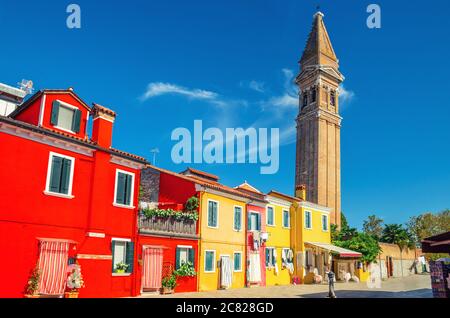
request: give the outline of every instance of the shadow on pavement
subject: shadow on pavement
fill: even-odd
[[[337,290],[335,291],[337,298],[433,298],[432,291],[431,289],[425,288],[416,290],[393,292],[395,291],[371,290],[366,291],[356,290]],[[298,297],[307,298],[325,298],[328,296],[328,292],[323,292],[319,293],[298,295]]]

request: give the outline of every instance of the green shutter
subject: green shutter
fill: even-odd
[[[112,239],[111,246],[112,262],[112,273],[116,272],[115,271],[114,264],[114,259],[115,243],[117,243],[113,240]]]
[[[126,247],[126,264],[129,265],[126,272],[128,273],[132,273],[133,272],[134,256],[134,243],[132,242],[127,242]]]
[[[261,227],[261,218],[259,213],[256,213],[256,217],[257,221],[256,230],[259,231],[260,231]]]
[[[175,269],[178,270],[181,264],[180,263],[180,248],[177,247],[176,249],[175,262]]]
[[[126,175],[122,173],[119,172],[118,175],[117,179],[116,202],[118,204],[125,204],[124,197],[125,199],[125,191]]]
[[[269,249],[266,248],[265,250],[266,262],[266,267],[270,266],[269,265],[269,260],[270,258],[269,253]]]
[[[52,125],[57,125],[58,121],[59,110],[60,104],[58,101],[54,101],[52,105],[51,122]]]
[[[195,266],[195,257],[194,252],[195,252],[194,248],[189,248],[191,249],[188,249],[189,254],[188,255],[188,259],[190,263],[194,266]]]
[[[213,202],[213,226],[216,227],[217,227],[217,203]]]
[[[55,156],[54,157],[53,155],[52,160],[49,189],[52,192],[60,193],[61,177],[63,166],[63,158]]]
[[[251,213],[247,213],[247,229],[250,230],[251,230]]]
[[[213,261],[214,263],[213,257],[213,253],[211,252],[206,252],[206,259],[205,270],[208,271],[212,271],[213,267]]]
[[[63,158],[62,163],[61,179],[60,188],[60,193],[67,194],[69,193],[70,176],[71,168],[71,160]]]
[[[124,201],[126,205],[131,205],[131,192],[132,180],[132,176],[127,174],[126,175],[126,185],[125,189],[126,191],[124,197]]]
[[[81,113],[82,112],[78,109],[76,109],[74,113],[74,117],[72,123],[72,131],[76,132],[74,133],[79,133],[80,131]]]

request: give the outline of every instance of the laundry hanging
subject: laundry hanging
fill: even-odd
[[[261,271],[260,254],[258,253],[250,253],[249,258],[249,274],[248,279],[250,283],[257,283],[261,282]]]
[[[225,288],[226,289],[232,286],[232,268],[231,261],[229,257],[221,257],[220,266],[221,264],[221,288]]]
[[[275,275],[278,275],[278,271],[277,256],[276,248],[274,248],[273,251],[273,259],[274,271]]]

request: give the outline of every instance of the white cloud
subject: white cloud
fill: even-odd
[[[295,109],[299,106],[298,95],[298,89],[294,82],[294,74],[292,70],[286,68],[281,70],[284,76],[284,85],[283,83],[284,90],[283,94],[278,96],[274,96],[267,100],[260,103],[264,110],[271,109],[278,112],[286,108],[288,109],[290,108]]]
[[[262,93],[265,91],[265,83],[263,82],[261,82],[253,80],[249,82],[249,88],[255,91]]]
[[[287,93],[285,93],[285,94],[281,96],[273,97],[268,101],[267,101],[266,105],[270,105],[278,107],[298,107],[298,97],[295,97]]]
[[[345,107],[346,106],[354,99],[355,95],[355,94],[353,91],[349,90],[346,89],[342,83],[339,88],[339,99],[341,107]]]
[[[158,82],[154,82],[149,84],[145,93],[140,99],[145,100],[158,96],[168,94],[177,94],[189,97],[189,98],[207,100],[218,100],[218,94],[214,92],[209,91],[200,89],[189,89],[178,85],[167,83]]]

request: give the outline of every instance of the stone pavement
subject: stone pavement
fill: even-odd
[[[335,285],[336,294],[338,298],[432,298],[430,275],[413,275],[402,278],[392,278],[382,282],[381,289],[369,289],[365,283],[356,283],[352,282],[346,283],[337,282]],[[291,285],[289,286],[276,286],[222,290],[206,292],[184,293],[169,295],[144,295],[140,297],[163,297],[186,298],[325,298],[328,294],[328,285]]]

